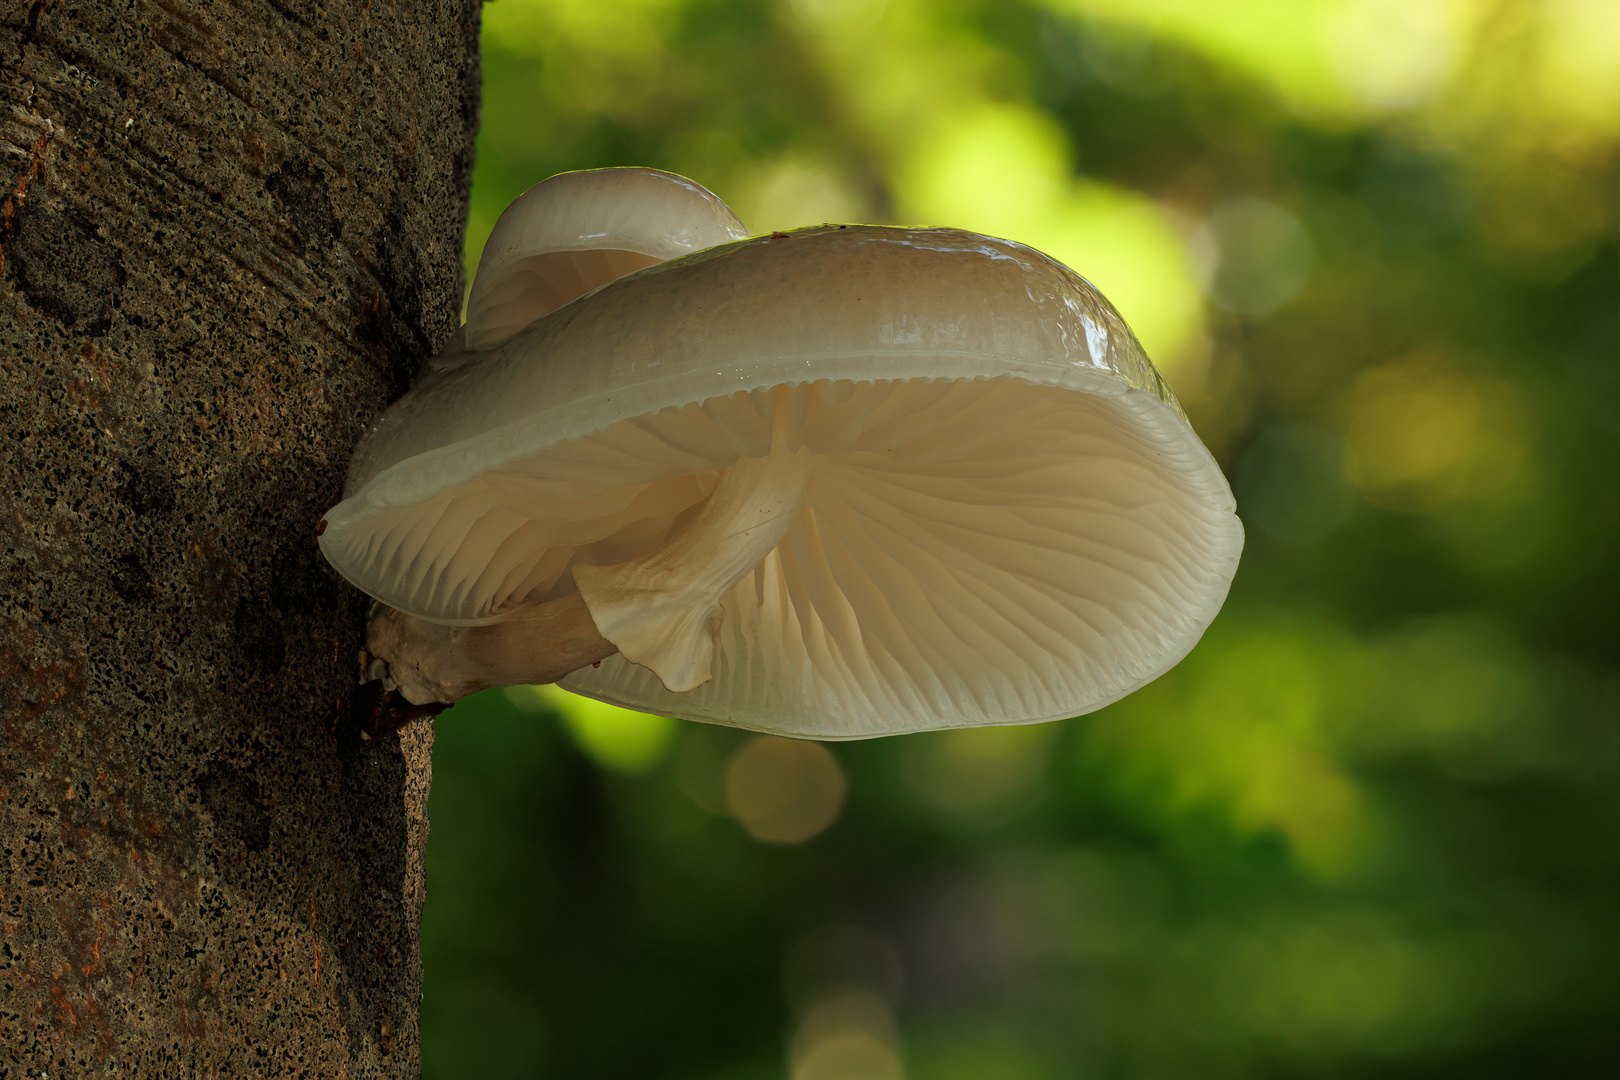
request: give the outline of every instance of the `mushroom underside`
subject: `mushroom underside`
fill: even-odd
[[[941,727],[1026,722],[1079,714],[1114,700],[1164,671],[1190,649],[1223,601],[1241,545],[1241,531],[1220,473],[1190,431],[1163,403],[1136,391],[1103,396],[1011,379],[820,381],[732,394],[615,423],[588,437],[559,444],[411,506],[381,508],[331,541],[355,583],[401,611],[442,624],[487,625],[577,592],[576,578],[601,579],[605,568],[645,564],[689,538],[683,566],[718,591],[719,619],[683,617],[681,633],[712,635],[706,681],[672,691],[654,670],[618,654],[563,679],[569,689],[648,711],[818,738],[848,738]],[[690,561],[739,559],[737,543],[690,543],[726,480],[756,473],[792,495],[790,511],[773,510],[772,541],[739,574],[697,573]],[[791,480],[782,454],[808,461],[804,477]]]

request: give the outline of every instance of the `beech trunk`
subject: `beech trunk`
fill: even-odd
[[[477,0],[357,0],[335,5],[289,0],[31,0],[0,19],[0,618],[0,1074],[21,1077],[409,1077],[418,1075],[419,931],[432,721],[368,739],[356,709],[357,659],[369,603],[328,569],[315,548],[315,523],[338,498],[349,453],[365,426],[455,329],[462,283],[461,254],[478,106]]]

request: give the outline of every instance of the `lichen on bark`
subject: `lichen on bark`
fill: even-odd
[[[0,687],[0,1073],[33,1076],[417,1076],[418,942],[431,721],[368,740],[355,719],[356,660],[368,604],[318,559],[313,526],[338,497],[347,458],[362,429],[454,329],[461,290],[461,250],[478,107],[477,0],[433,4],[36,0],[0,19]]]

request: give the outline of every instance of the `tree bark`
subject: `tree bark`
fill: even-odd
[[[314,525],[338,498],[349,453],[363,428],[455,327],[478,95],[477,0],[354,0],[341,6],[282,0],[31,0],[0,20],[0,479],[0,1075],[23,1077],[417,1076],[420,919],[431,721],[369,740],[355,719],[356,664],[369,602],[339,581],[317,555]]]

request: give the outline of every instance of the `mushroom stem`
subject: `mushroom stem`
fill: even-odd
[[[599,633],[582,597],[574,594],[544,604],[518,609],[501,622],[478,626],[451,626],[430,622],[378,603],[374,608],[368,630],[368,651],[387,663],[388,673],[403,697],[413,704],[448,703],[490,687],[554,682],[573,671],[613,655],[619,649]]]
[[[788,450],[789,397],[779,394],[770,453],[764,457],[742,457],[726,470],[696,518],[664,547],[638,559],[611,566],[575,565],[572,575],[596,625],[627,659],[652,670],[671,692],[688,692],[710,680],[715,643],[725,615],[720,600],[776,547],[798,516],[812,467],[809,449]]]

